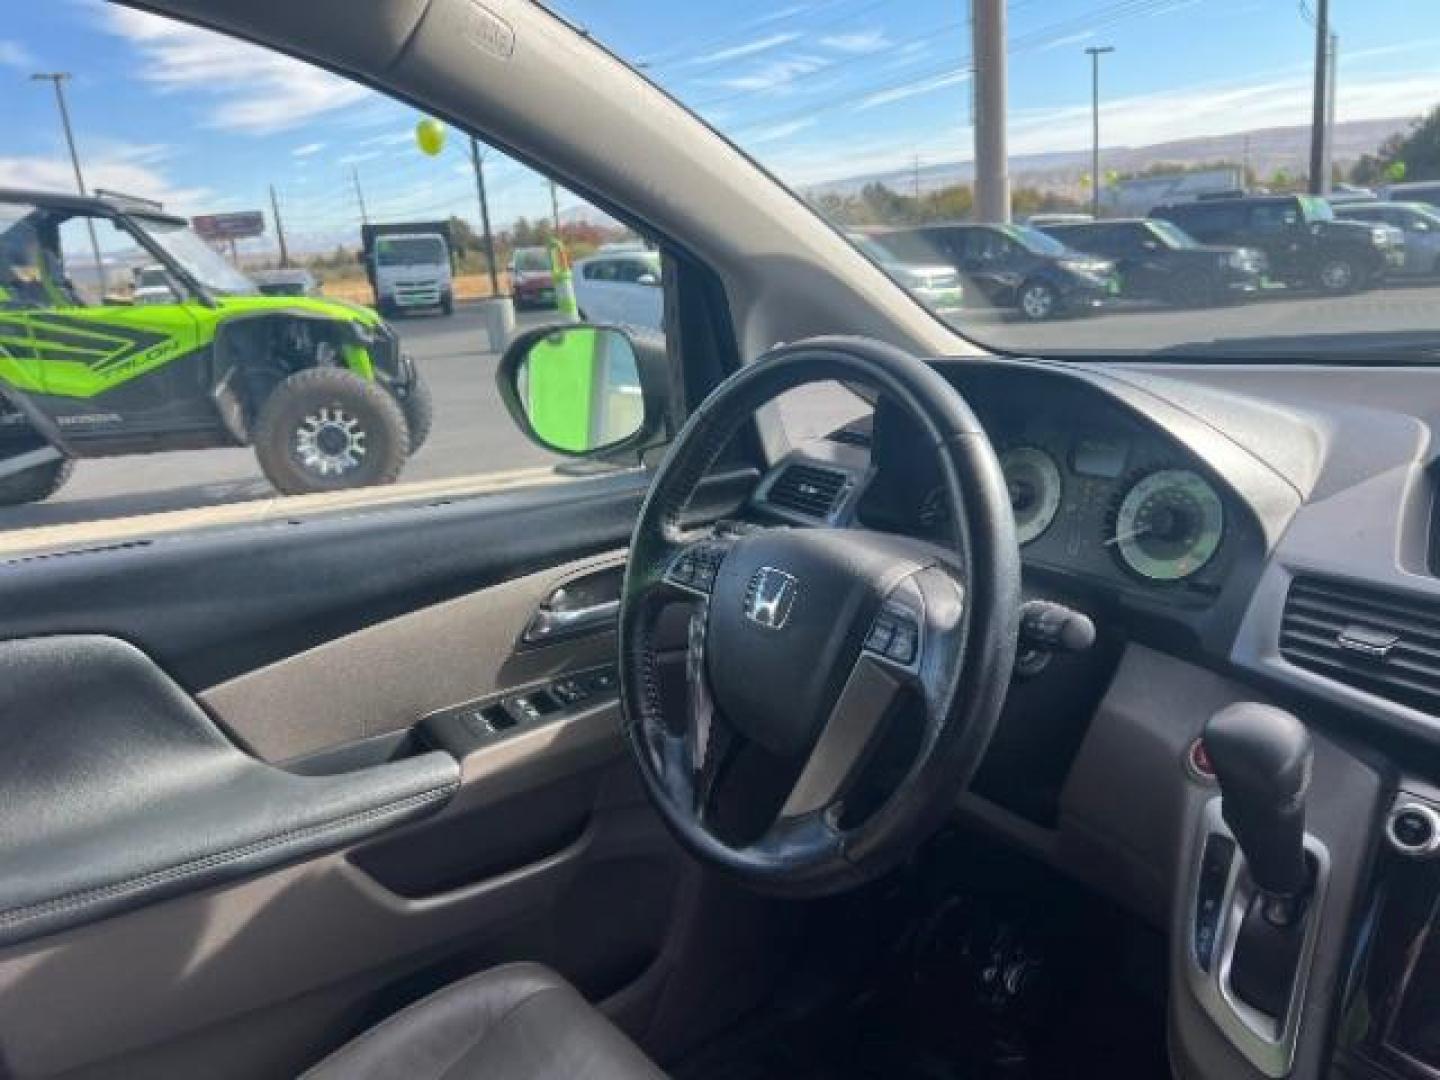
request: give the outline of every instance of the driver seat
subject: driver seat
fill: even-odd
[[[664,1080],[664,1074],[624,1035],[557,974],[535,963],[516,963],[492,969],[453,984],[404,1009],[352,1040],[303,1075],[305,1080]]]

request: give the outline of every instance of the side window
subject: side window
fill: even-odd
[[[39,227],[32,234],[37,241],[33,250],[32,269],[45,295],[45,304],[52,306],[101,306],[108,300],[128,300],[132,287],[130,273],[124,264],[137,250],[130,237],[109,218],[55,213],[44,216],[51,227]]]
[[[276,497],[322,493],[349,512],[372,504],[480,496],[519,485],[568,483],[567,458],[530,440],[513,422],[495,383],[500,353],[516,333],[590,314],[579,295],[588,280],[613,280],[620,261],[632,282],[647,271],[649,260],[610,258],[556,275],[551,255],[558,244],[571,268],[604,250],[636,251],[647,238],[519,161],[421,113],[414,106],[254,45],[148,13],[118,7],[88,22],[42,5],[24,27],[40,57],[76,48],[107,62],[62,87],[88,183],[105,193],[78,197],[53,149],[54,95],[18,91],[5,97],[14,145],[0,172],[42,178],[56,193],[48,204],[6,189],[36,185],[0,183],[0,307],[28,338],[26,364],[0,367],[0,461],[35,448],[44,431],[8,404],[16,396],[85,433],[73,463],[0,486],[0,532],[48,525],[47,544],[145,533],[145,523],[102,523],[179,510],[198,527],[308,511]],[[622,383],[614,340],[579,333],[566,373],[534,389],[562,407],[597,397],[596,386]],[[38,348],[39,311],[72,307],[106,362],[75,364],[75,343],[53,334]],[[647,332],[647,349],[664,333],[663,292],[624,322]],[[223,55],[234,72],[286,72],[285,85],[201,70],[186,59]],[[220,342],[237,342],[235,373],[220,387],[211,359]],[[345,425],[325,420],[338,385],[346,396]],[[181,286],[199,288],[204,303],[176,305]],[[141,432],[154,455],[129,460]],[[635,462],[617,451],[615,469]]]
[[[1250,227],[1260,234],[1273,234],[1285,232],[1294,228],[1300,221],[1300,211],[1291,203],[1260,203],[1251,208],[1250,217]]]

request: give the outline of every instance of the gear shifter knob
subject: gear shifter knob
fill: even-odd
[[[1244,854],[1257,887],[1275,900],[1292,901],[1305,892],[1310,881],[1303,846],[1306,795],[1310,782],[1313,752],[1308,730],[1291,713],[1258,703],[1240,702],[1222,709],[1207,721],[1203,741],[1221,788],[1223,817]]]

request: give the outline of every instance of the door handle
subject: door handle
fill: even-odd
[[[529,644],[596,631],[615,622],[621,605],[617,599],[582,607],[574,608],[556,608],[549,606],[549,602],[535,613],[524,633],[523,640]]]

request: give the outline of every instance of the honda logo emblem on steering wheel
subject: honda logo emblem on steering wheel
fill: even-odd
[[[744,601],[744,612],[747,618],[766,629],[781,629],[787,621],[798,590],[797,581],[792,575],[768,566],[760,569],[752,576],[747,586]]]

